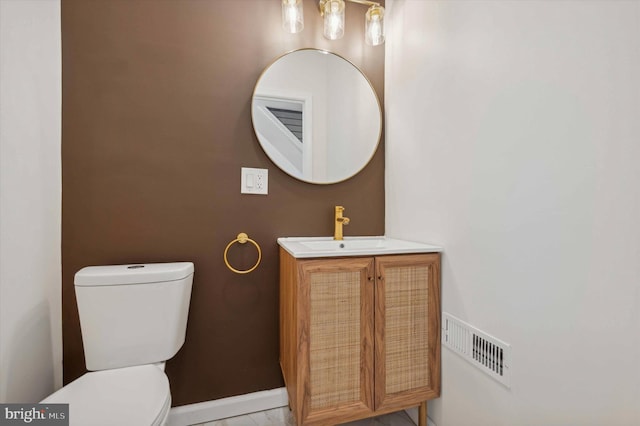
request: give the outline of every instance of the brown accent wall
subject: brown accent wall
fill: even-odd
[[[352,223],[344,229],[346,235],[384,235],[384,163],[383,140],[371,163],[354,178],[339,184],[320,186],[297,181],[280,171],[262,152],[252,129],[250,105],[253,88],[264,67],[279,55],[296,48],[315,47],[337,52],[359,66],[371,80],[382,103],[384,75],[384,47],[368,47],[363,40],[365,5],[348,4],[346,37],[333,43],[322,38],[316,0],[305,0],[305,31],[297,36],[281,31],[280,0],[62,0],[63,85],[63,216],[62,223],[64,376],[65,384],[86,372],[72,275],[83,266],[142,262],[193,261],[196,269],[185,345],[167,365],[174,405],[182,405],[283,386],[278,360],[278,259],[277,236],[332,235],[334,204],[344,205]],[[240,232],[247,232],[263,249],[263,261],[255,271],[246,275],[233,274],[223,263],[223,248]],[[269,196],[240,194],[240,167],[268,168],[269,172]],[[230,255],[238,268],[249,267],[256,257],[253,248],[234,246]]]

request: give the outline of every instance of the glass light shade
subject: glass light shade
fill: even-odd
[[[384,43],[385,39],[384,24],[384,8],[381,6],[372,5],[367,11],[365,17],[365,40],[368,45],[376,46]]]
[[[334,40],[342,38],[344,34],[345,14],[345,4],[343,0],[327,0],[324,4],[323,10],[324,18],[324,36],[330,40]]]
[[[302,31],[304,27],[303,6],[302,0],[282,0],[282,21],[283,29],[290,33],[298,33]]]

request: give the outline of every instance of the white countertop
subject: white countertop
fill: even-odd
[[[344,240],[335,240],[331,237],[282,237],[277,239],[278,244],[294,257],[299,258],[334,257],[355,256],[386,255],[397,254],[443,252],[443,247],[417,242],[390,238],[383,236],[367,236],[365,237],[344,237]]]

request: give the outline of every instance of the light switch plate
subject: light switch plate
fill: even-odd
[[[243,167],[241,169],[241,193],[246,194],[253,194],[268,195],[268,169],[249,168]]]

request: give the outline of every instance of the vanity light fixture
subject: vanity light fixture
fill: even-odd
[[[384,21],[384,9],[379,3],[366,0],[319,0],[318,7],[324,22],[324,35],[327,39],[334,40],[342,38],[344,34],[346,1],[370,6],[365,15],[365,40],[367,44],[374,46],[383,44],[385,40]],[[304,28],[303,19],[302,0],[282,0],[282,8],[283,28],[290,33],[298,33]]]
[[[365,18],[365,39],[368,45],[376,46],[384,43],[385,39],[384,22],[384,8],[379,5],[371,5],[371,6],[366,13]]]
[[[324,22],[324,28],[323,32],[326,39],[334,40],[342,38],[344,34],[345,18],[345,4],[344,0],[320,0],[319,4],[320,12]]]
[[[283,29],[290,33],[298,33],[302,31],[304,27],[303,6],[302,0],[282,0],[282,21]]]

